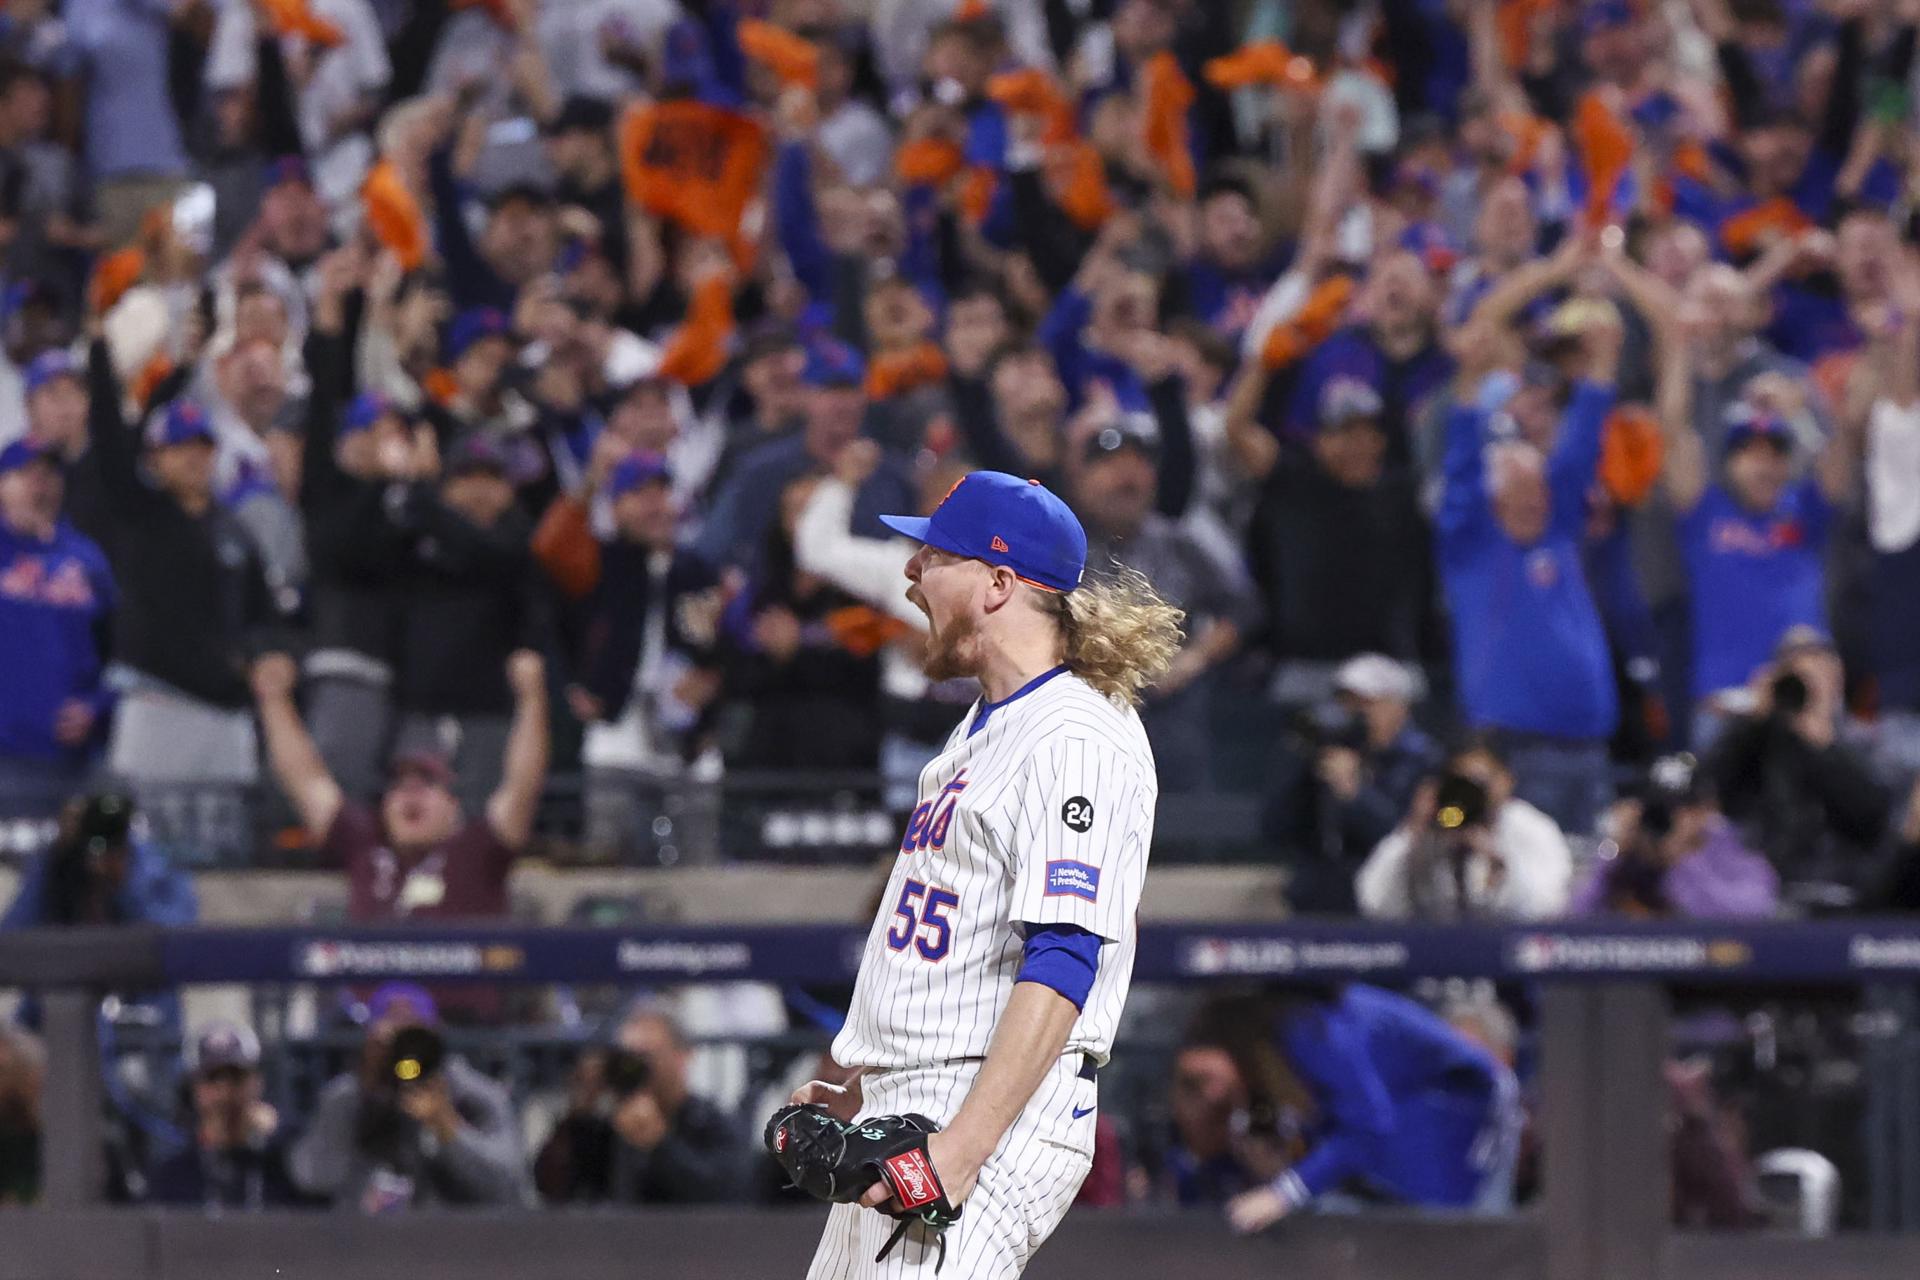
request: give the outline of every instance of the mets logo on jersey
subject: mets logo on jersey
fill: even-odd
[[[1074,896],[1089,902],[1096,902],[1099,890],[1100,868],[1074,860],[1054,860],[1046,863],[1046,885],[1043,896]]]
[[[911,815],[900,848],[900,854],[908,854],[928,849],[940,850],[944,847],[959,795],[968,786],[964,768],[956,774],[933,800],[920,804]],[[944,798],[946,803],[943,809],[939,804]]]

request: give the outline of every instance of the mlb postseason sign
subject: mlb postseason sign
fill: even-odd
[[[1691,983],[1856,982],[1920,975],[1920,920],[1825,920],[1738,925],[1688,922],[1562,922],[1509,926],[1394,926],[1355,922],[1288,921],[1269,925],[1148,925],[1141,930],[1136,966],[1137,981],[1210,983],[1252,980],[1363,980],[1390,985],[1421,977],[1481,977],[1519,981],[1653,980]],[[719,926],[650,929],[494,928],[183,929],[159,932],[157,985],[214,982],[376,982],[400,978],[442,982],[588,982],[624,984],[748,980],[836,986],[852,983],[867,930],[858,927],[805,925],[737,929]],[[13,934],[14,950],[30,939]]]

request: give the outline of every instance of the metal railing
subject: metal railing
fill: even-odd
[[[554,775],[544,790],[536,826],[536,853],[555,863],[665,867],[747,862],[810,865],[862,863],[896,843],[904,816],[888,807],[886,783],[878,773],[737,773],[709,782],[572,774]],[[269,784],[249,788],[171,783],[135,787],[146,832],[176,864],[196,868],[311,866],[294,814]],[[1262,857],[1257,831],[1259,797],[1234,792],[1168,793],[1160,799],[1154,856],[1164,862],[1244,862]],[[0,858],[26,856],[48,844],[56,828],[52,815],[67,796],[67,787],[0,790]]]
[[[1684,924],[1386,928],[1307,922],[1283,926],[1146,926],[1141,935],[1135,979],[1142,984],[1361,978],[1393,986],[1426,977],[1475,977],[1524,986],[1537,995],[1543,1193],[1534,1209],[1501,1221],[1438,1223],[1403,1214],[1369,1218],[1363,1231],[1333,1220],[1293,1223],[1267,1240],[1230,1242],[1216,1220],[1117,1219],[1077,1213],[1029,1274],[1042,1278],[1188,1274],[1199,1260],[1210,1277],[1292,1273],[1385,1280],[1470,1269],[1487,1280],[1657,1280],[1687,1276],[1840,1280],[1920,1274],[1920,1237],[1859,1235],[1816,1241],[1770,1237],[1704,1238],[1670,1230],[1662,1065],[1669,1051],[1669,990],[1878,986],[1899,993],[1920,982],[1920,922],[1861,920],[1754,926]],[[98,1004],[102,991],[213,983],[352,983],[404,977],[433,982],[640,984],[741,979],[838,984],[852,976],[862,930],[794,925],[786,928],[190,930],[42,931],[0,937],[0,983],[40,992],[47,1045],[45,1212],[0,1215],[0,1280],[73,1276],[253,1276],[270,1256],[339,1276],[518,1277],[536,1257],[541,1273],[610,1276],[613,1242],[646,1240],[654,1274],[695,1276],[797,1273],[810,1246],[813,1223],[744,1209],[718,1215],[634,1214],[641,1222],[566,1214],[421,1215],[392,1222],[274,1215],[217,1219],[100,1210]],[[123,1265],[93,1270],[73,1260],[123,1247]],[[372,1256],[333,1266],[346,1240]]]

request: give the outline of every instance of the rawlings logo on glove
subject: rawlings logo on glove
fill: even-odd
[[[927,1138],[940,1127],[923,1115],[912,1114],[871,1117],[855,1125],[836,1120],[820,1105],[791,1105],[776,1111],[767,1124],[763,1141],[795,1186],[823,1200],[835,1203],[857,1203],[876,1182],[884,1182],[900,1208],[886,1210],[900,1223],[875,1260],[883,1259],[914,1222],[935,1233],[941,1247],[936,1272],[944,1262],[944,1229],[958,1219],[961,1210],[950,1202],[927,1150]]]

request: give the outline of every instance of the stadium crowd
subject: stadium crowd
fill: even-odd
[[[1450,919],[1599,913],[1749,917],[1816,905],[1920,906],[1920,140],[1911,98],[1920,2],[1828,0],[14,0],[0,16],[0,798],[6,816],[63,814],[60,847],[31,866],[7,924],[191,919],[191,887],[128,830],[124,801],[66,801],[108,778],[139,802],[187,786],[206,815],[277,790],[367,920],[498,915],[551,771],[584,777],[584,842],[617,857],[659,792],[735,774],[865,772],[907,791],[973,692],[919,673],[920,626],[877,513],[929,509],[972,467],[1036,476],[1071,501],[1101,562],[1138,568],[1188,613],[1186,645],[1143,709],[1167,792],[1212,792],[1251,754],[1265,849],[1301,911]],[[352,1124],[399,1031],[440,1016],[422,992],[371,1008],[366,1070],[337,1081],[291,1146],[257,1093],[258,1046],[242,1026],[197,1035],[185,1066],[200,1155],[150,1172],[153,1193],[243,1205],[315,1196],[363,1204],[637,1197],[730,1177],[729,1125],[673,1077],[681,1034],[652,1014],[621,1026],[652,1085],[610,1094],[611,1061],[582,1066],[576,1107],[531,1165],[495,1084],[451,1058],[390,1126],[421,1146],[380,1163]],[[1247,1081],[1198,1043],[1182,1060],[1197,1187]],[[0,1105],[25,1113],[32,1053],[0,1040]]]

